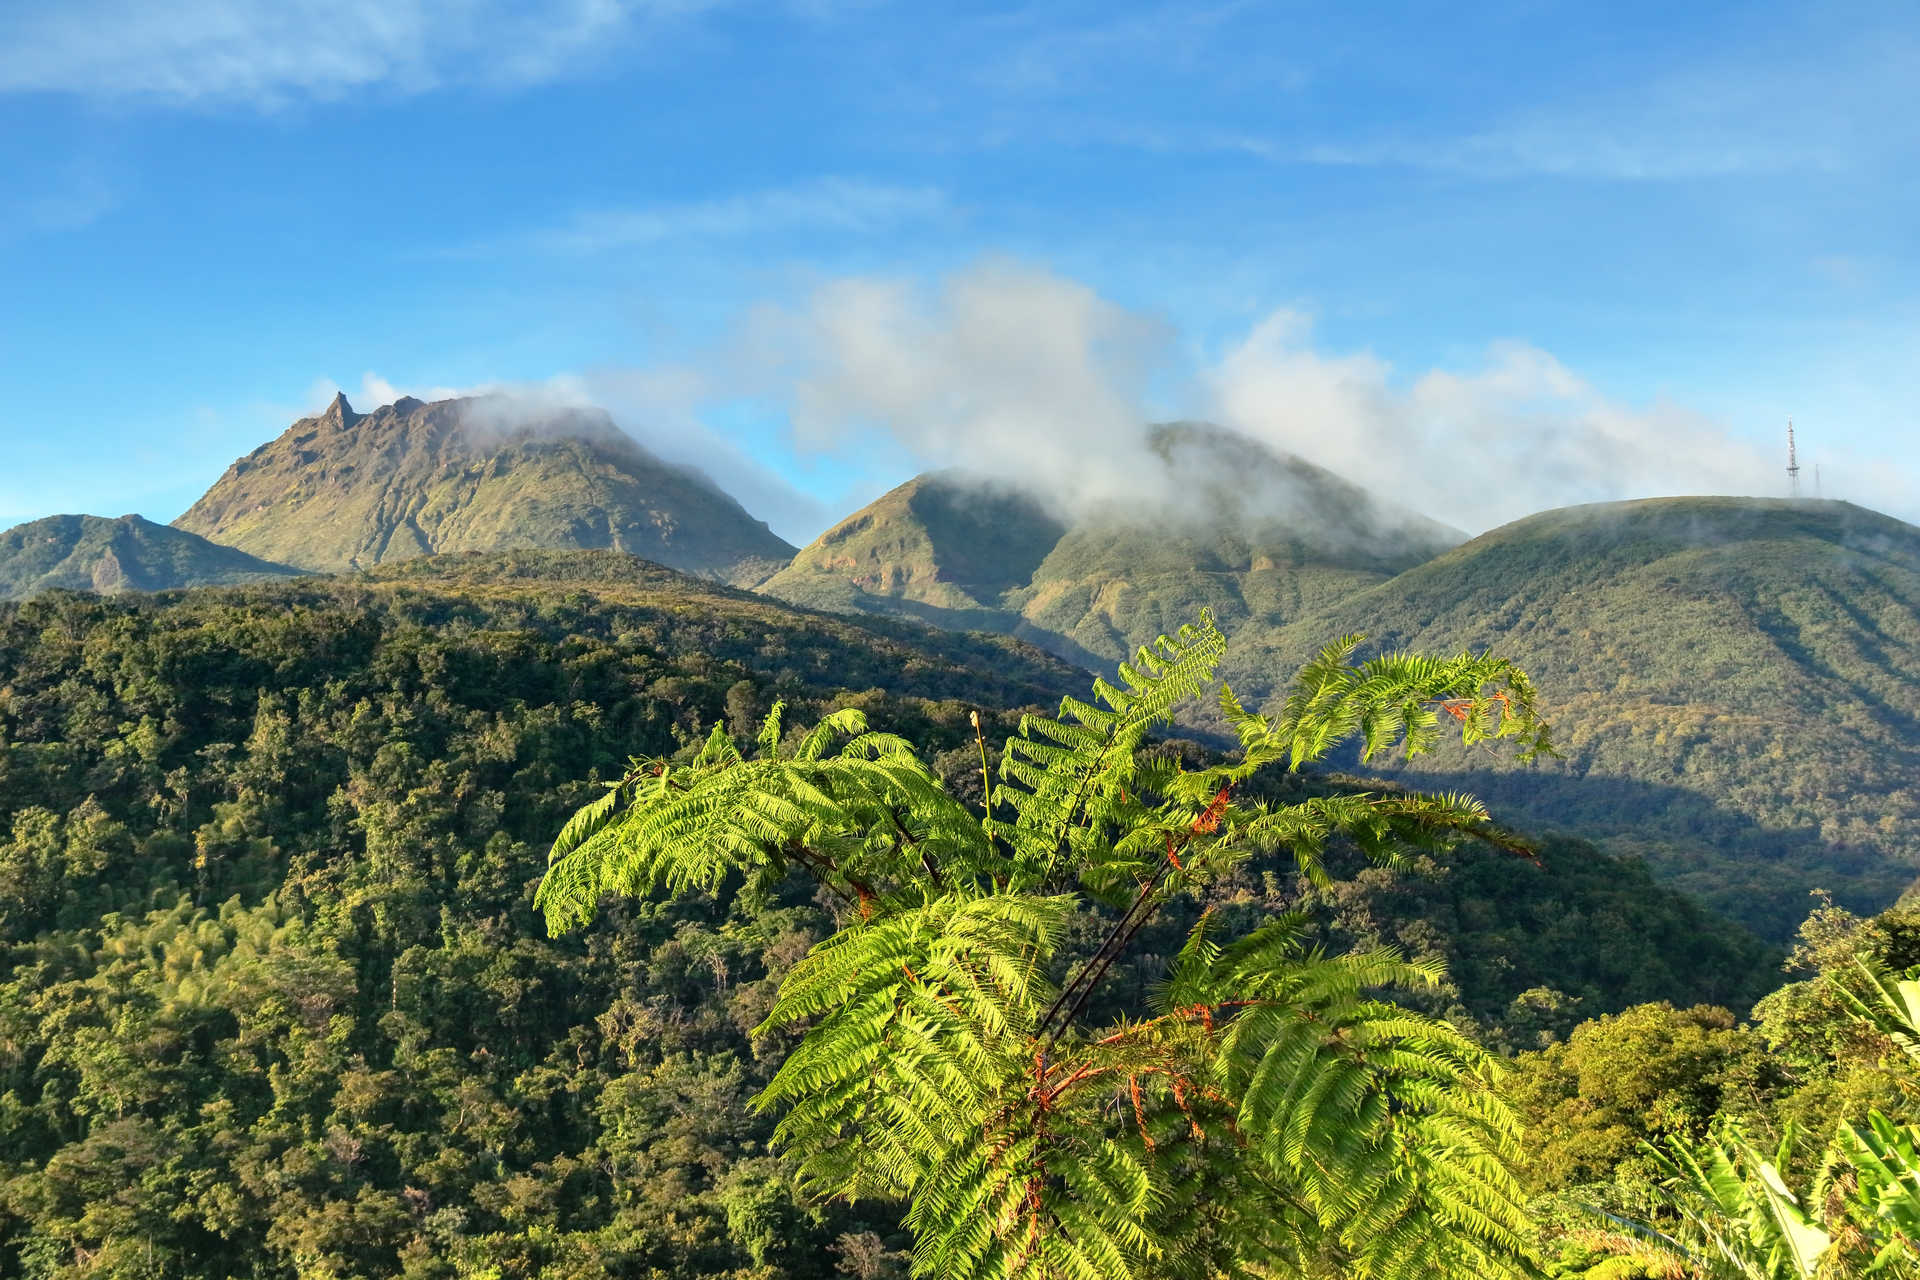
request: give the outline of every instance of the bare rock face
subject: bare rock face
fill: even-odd
[[[51,589],[93,591],[101,594],[244,583],[298,575],[301,570],[267,561],[132,514],[113,519],[86,515],[59,515],[23,524],[0,533],[0,599],[20,599]]]
[[[318,571],[351,570],[428,554],[530,548],[618,549],[690,573],[743,585],[758,582],[788,562],[794,550],[700,472],[667,463],[640,446],[601,411],[533,405],[496,395],[425,403],[408,396],[366,414],[356,413],[341,394],[321,414],[299,420],[277,439],[236,462],[174,525],[260,556]]]

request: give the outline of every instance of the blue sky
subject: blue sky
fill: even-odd
[[[601,403],[656,449],[703,465],[794,540],[921,466],[957,462],[1093,485],[1135,418],[1205,414],[1309,455],[1470,530],[1557,502],[1664,492],[1778,490],[1783,421],[1792,415],[1828,492],[1920,518],[1920,12],[1910,3],[1058,4],[509,0],[5,0],[0,9],[0,488],[0,523],[71,510],[172,519],[229,464],[343,387],[362,410],[385,394],[501,385]]]

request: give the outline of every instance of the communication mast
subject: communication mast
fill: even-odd
[[[1793,426],[1790,419],[1787,426],[1788,458],[1786,471],[1790,484],[1790,497],[1797,499],[1800,495],[1799,474]]]

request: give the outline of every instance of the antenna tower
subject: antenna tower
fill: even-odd
[[[1798,464],[1793,426],[1790,419],[1787,426],[1788,458],[1786,471],[1790,484],[1790,497],[1797,499],[1800,495],[1799,476],[1800,468]]]

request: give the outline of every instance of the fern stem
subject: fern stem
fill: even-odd
[[[1153,912],[1151,900],[1173,865],[1172,861],[1163,861],[1120,918],[1108,931],[1101,943],[1051,1004],[1034,1032],[1050,1047],[1084,1008],[1094,989],[1122,950],[1128,945]]]
[[[975,730],[981,764],[984,797],[983,801],[986,818],[990,821],[992,817],[993,800],[989,762],[982,729],[980,713],[977,709],[970,713],[971,724]],[[989,826],[989,840],[991,835]]]
[[[1154,914],[1161,902],[1154,900],[1170,871],[1185,870],[1178,855],[1199,835],[1212,833],[1220,825],[1232,788],[1223,786],[1204,810],[1183,833],[1177,849],[1170,833],[1165,856],[1122,917],[1111,927],[1101,944],[1050,1006],[1035,1032],[1036,1036],[1044,1036],[1048,1049],[1085,1008],[1099,982]]]
[[[843,904],[850,907],[857,905],[857,899],[849,895],[831,880],[826,873],[839,870],[832,861],[796,841],[790,841],[786,847],[789,855],[810,873],[813,879]]]

